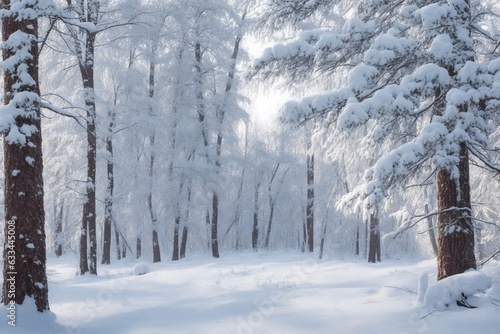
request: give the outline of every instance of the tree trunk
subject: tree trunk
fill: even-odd
[[[364,221],[364,231],[364,258],[367,259],[368,257],[368,239],[369,235],[368,222],[366,221]]]
[[[431,217],[429,215],[426,220],[427,220],[428,233],[433,252],[436,257],[438,254],[438,247],[435,235],[434,228],[435,228]],[[424,212],[427,216],[429,214],[429,210],[427,202],[424,206]]]
[[[18,16],[17,11],[11,7],[11,2],[24,7],[17,10],[26,10],[30,5],[16,1],[2,0],[2,7],[11,9],[10,14],[2,13],[2,33],[3,41],[10,41],[3,45],[3,60],[12,62],[12,67],[3,66],[4,93],[3,102],[9,109],[18,108],[18,114],[10,128],[17,130],[21,127],[32,127],[33,132],[22,140],[12,137],[10,131],[4,135],[4,229],[5,243],[3,251],[3,283],[2,300],[5,305],[11,303],[22,304],[27,296],[33,298],[38,311],[49,310],[48,289],[46,271],[46,256],[45,223],[41,126],[40,119],[38,65],[38,23],[36,17]],[[28,52],[22,52],[25,48],[24,42],[32,43]],[[19,31],[33,38],[28,42],[26,36],[19,37]],[[21,100],[18,94],[24,94],[23,101],[15,102]]]
[[[120,238],[120,235],[118,229],[116,228],[116,224],[114,224],[115,230],[115,240],[116,244],[117,260],[120,260],[121,258]]]
[[[182,259],[185,257],[186,253],[187,240],[188,234],[188,230],[187,226],[184,226],[181,240],[180,255],[180,259]]]
[[[307,195],[306,218],[307,244],[307,249],[310,253],[314,251],[314,154],[307,153]],[[308,143],[308,152],[311,148],[311,140]]]
[[[62,255],[63,251],[62,242],[63,223],[64,213],[64,200],[62,200],[60,206],[56,206],[56,212],[55,241],[55,253],[57,257],[63,256]],[[58,213],[57,211],[58,208]]]
[[[122,259],[125,258],[126,258],[127,252],[126,242],[123,236],[122,237]]]
[[[96,154],[97,150],[96,133],[96,110],[94,80],[94,50],[96,34],[97,33],[85,30],[85,49],[79,60],[79,65],[84,92],[84,99],[86,111],[87,159],[87,178],[85,186],[85,197],[83,207],[83,211],[82,226],[80,242],[80,274],[82,275],[88,272],[97,276],[97,251],[96,228],[96,191],[95,187],[96,177]],[[88,17],[92,16],[93,10],[91,2],[88,2]],[[89,251],[87,260],[87,238],[89,243]],[[82,18],[81,21],[86,22],[88,18]]]
[[[305,246],[307,242],[307,231],[306,222],[304,221],[302,221],[302,234],[301,248],[301,252],[304,253],[305,251]]]
[[[320,243],[319,257],[320,261],[323,257],[324,251],[324,245],[326,237],[328,220],[328,215],[326,219],[325,219],[322,233]]]
[[[103,249],[102,264],[110,264],[111,252],[111,232],[113,217],[113,202],[114,180],[113,143],[112,139],[115,115],[113,110],[110,110],[108,114],[109,118],[108,130],[108,134],[105,141],[106,142],[107,160],[107,182],[105,204],[104,226],[103,239]],[[115,105],[116,103],[116,97],[115,99]]]
[[[267,228],[264,247],[267,250],[269,246],[270,236],[272,225],[274,217],[274,214],[276,199],[270,198],[270,210]]]
[[[471,211],[469,175],[468,149],[466,143],[461,143],[458,169],[459,171],[459,179],[454,179],[447,170],[440,170],[437,174],[437,198],[439,214],[438,217],[438,244],[439,248],[438,261],[438,280],[457,274],[462,273],[469,269],[476,269],[476,261],[474,251],[474,232],[473,223],[471,219],[472,212]]]
[[[379,225],[379,220],[376,214],[372,213],[370,216],[370,228],[369,247],[368,262],[373,263],[382,261],[381,260],[380,234]]]
[[[355,249],[355,255],[358,256],[359,256],[360,252],[360,229],[358,224],[356,227],[356,232]]]
[[[253,217],[252,238],[252,249],[256,251],[258,247],[258,242],[259,230],[258,223],[259,217],[258,219],[259,203],[259,193],[260,183],[258,183],[255,188],[254,201],[254,212]]]
[[[157,227],[157,218],[153,206],[153,194],[154,172],[155,154],[154,150],[155,146],[155,130],[152,130],[150,137],[150,145],[151,153],[150,151],[149,172],[149,185],[148,204],[152,225],[152,235],[153,257],[153,263],[161,262],[160,247],[158,238]],[[155,94],[155,70],[156,66],[155,59],[157,48],[156,43],[153,43],[151,54],[150,64],[149,81],[149,98],[152,100]],[[152,108],[149,108],[149,116],[154,116],[154,112]]]
[[[216,191],[213,192],[212,203],[212,209],[211,232],[211,241],[212,255],[215,259],[219,257],[218,241],[218,234],[217,236],[218,228],[218,220],[219,202],[218,195]]]
[[[158,235],[158,234],[155,228],[152,233],[153,251],[153,263],[160,262],[161,262],[161,257],[159,244]]]
[[[142,245],[141,238],[139,235],[136,240],[136,258],[139,259],[142,257]]]
[[[180,220],[180,216],[181,215],[177,214],[175,219],[174,228],[174,234],[173,239],[174,237],[173,244],[173,250],[172,261],[178,261],[179,259],[179,236]]]
[[[476,269],[476,262],[474,250],[474,230],[471,205],[468,148],[465,142],[459,143],[458,162],[456,169],[459,175],[453,175],[447,170],[439,170],[436,177],[437,199],[439,215],[437,224],[438,230],[438,280],[454,275],[462,273],[469,269]],[[474,61],[474,51],[471,45],[464,44],[461,35],[457,36],[456,27],[452,27],[450,35],[455,43],[462,48],[460,52],[468,55],[464,61]],[[466,0],[463,5],[457,8],[457,15],[462,22],[471,22],[472,18],[470,1]],[[442,114],[447,106],[444,98],[440,98],[441,91],[436,88],[435,95],[437,100],[436,107],[437,114]],[[457,70],[454,63],[450,65],[440,64],[443,68],[447,68],[450,76],[456,76]],[[460,112],[466,112],[468,107],[464,104],[457,107]],[[462,34],[466,33],[471,36],[471,26],[467,26],[468,31],[462,31]]]

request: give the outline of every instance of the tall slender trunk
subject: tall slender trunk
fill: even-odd
[[[153,189],[154,177],[155,151],[155,139],[156,133],[153,129],[149,137],[150,141],[150,146],[149,177],[149,192],[147,201],[152,225],[152,235],[153,257],[153,262],[156,263],[161,261],[160,247],[158,238],[157,227],[157,219],[153,204]],[[155,60],[157,49],[156,41],[152,47],[149,72],[149,98],[152,100],[155,94],[155,72],[156,64]],[[154,116],[154,112],[151,106],[149,112],[149,116]]]
[[[213,192],[212,201],[212,209],[211,232],[211,243],[212,255],[215,259],[219,257],[218,236],[218,226],[219,204],[219,200],[218,195],[216,191]]]
[[[358,256],[359,256],[360,252],[360,228],[358,224],[356,227],[355,245],[355,255]]]
[[[187,241],[188,235],[188,227],[185,223],[182,230],[182,235],[181,239],[180,250],[179,255],[180,259],[184,258],[186,254]],[[184,218],[186,222],[189,221],[190,214],[190,210],[192,191],[192,184],[191,180],[189,180],[187,190],[187,206]]]
[[[19,15],[19,11],[26,11],[30,9],[31,4],[16,1],[2,0],[1,7],[11,10],[2,14],[2,38],[4,42],[1,47],[4,62],[9,62],[9,66],[3,66],[3,103],[11,110],[16,109],[16,116],[11,128],[15,128],[19,134],[18,128],[25,127],[34,131],[25,137],[25,142],[11,136],[11,130],[3,135],[4,161],[4,228],[5,244],[3,248],[3,278],[2,303],[7,304],[13,303],[22,304],[27,296],[33,298],[38,311],[42,312],[49,309],[48,290],[46,269],[45,211],[44,204],[43,168],[39,81],[38,72],[38,22],[36,16]],[[12,5],[17,5],[17,10]]]
[[[201,43],[195,43],[195,67],[197,75],[196,85],[197,89],[197,105],[198,119],[201,125],[201,129],[203,141],[207,162],[208,163],[210,159],[208,153],[209,144],[207,131],[206,127],[203,85],[202,58],[203,53]],[[219,199],[217,191],[214,188],[212,195],[212,211],[211,220],[209,217],[210,225],[210,241],[212,256],[216,258],[219,258],[218,241],[218,221]],[[220,147],[222,143],[222,139],[221,135],[217,135],[217,151],[220,155]],[[216,164],[220,164],[220,162],[217,158]],[[218,166],[216,166],[216,170],[218,171]]]
[[[268,249],[269,245],[270,239],[271,230],[274,218],[274,213],[276,201],[276,199],[271,197],[270,200],[270,210],[267,228],[265,240],[265,244],[264,245],[265,249]]]
[[[172,261],[176,261],[179,260],[179,250],[180,252],[179,245],[179,239],[180,219],[180,214],[176,214],[176,216],[174,224],[173,248]]]
[[[116,228],[116,224],[114,224],[115,232],[115,238],[116,248],[117,256],[117,260],[120,260],[121,258],[120,238],[120,235],[118,229]]]
[[[82,275],[89,271],[92,275],[97,275],[96,201],[96,154],[97,150],[96,129],[96,110],[94,76],[94,63],[96,32],[89,30],[82,30],[84,33],[84,46],[82,47],[79,40],[78,33],[74,32],[73,37],[76,48],[83,88],[84,100],[86,112],[87,158],[87,177],[85,187],[85,193],[82,216],[82,222],[80,244],[80,274]],[[98,15],[98,4],[94,1],[89,1],[85,3],[81,0],[78,14],[80,22],[85,23],[90,22],[96,24]]]
[[[139,259],[142,257],[142,243],[141,238],[139,235],[136,239],[136,258]]]
[[[381,261],[381,252],[380,239],[379,220],[376,213],[372,213],[370,216],[370,230],[369,245],[368,262],[374,263]]]
[[[254,210],[253,217],[252,238],[252,246],[253,250],[257,250],[258,246],[259,228],[259,197],[260,183],[256,183],[258,184],[255,186],[254,201]]]
[[[438,247],[434,230],[435,227],[433,223],[432,218],[429,216],[426,218],[427,222],[428,233],[433,252],[436,257],[438,254]],[[424,206],[424,214],[428,215],[429,211],[429,210],[427,202]]]
[[[311,141],[308,141],[307,167],[307,195],[306,218],[307,244],[307,249],[310,253],[314,251],[314,154],[310,153],[311,149]]]
[[[54,243],[56,257],[57,256],[58,257],[62,256],[63,252],[62,238],[63,238],[63,230],[64,208],[64,198],[59,205],[56,205],[55,216],[56,221],[55,232],[55,245]]]
[[[110,109],[108,113],[109,122],[108,125],[108,133],[106,139],[105,139],[107,155],[107,182],[105,202],[104,203],[105,207],[103,239],[103,247],[102,264],[110,264],[111,260],[111,233],[113,218],[113,202],[114,180],[114,170],[113,147],[113,133],[115,114],[113,109]],[[116,104],[116,94],[115,96],[115,106]]]
[[[184,225],[183,229],[181,241],[180,254],[180,259],[182,259],[185,257],[186,253],[187,242],[188,232],[188,227]]]
[[[320,261],[323,257],[324,251],[324,245],[326,237],[327,232],[328,216],[327,216],[325,220],[323,225],[323,229],[320,242],[319,257]]]
[[[306,222],[303,220],[301,224],[302,226],[302,233],[301,248],[301,252],[304,253],[305,251],[305,246],[307,242],[307,237]]]

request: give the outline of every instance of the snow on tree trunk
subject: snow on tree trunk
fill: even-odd
[[[38,29],[36,0],[29,5],[15,1],[2,0],[2,37],[4,42],[2,46],[3,58],[2,65],[3,71],[4,105],[0,109],[3,120],[7,120],[7,124],[0,124],[0,129],[4,132],[4,214],[5,220],[4,228],[5,242],[3,256],[3,280],[2,301],[5,305],[11,303],[22,304],[27,296],[34,299],[37,310],[41,312],[49,309],[48,290],[46,271],[46,253],[42,147],[42,139],[40,117],[40,106],[38,68]],[[16,9],[11,8],[11,2],[17,5]]]

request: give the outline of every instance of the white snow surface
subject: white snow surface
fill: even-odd
[[[496,334],[500,325],[500,294],[499,290],[500,264],[491,262],[479,272],[471,272],[460,278],[450,279],[455,284],[467,283],[465,289],[474,295],[467,300],[477,309],[468,309],[452,305],[444,311],[431,309],[424,303],[418,301],[419,281],[422,285],[423,274],[430,280],[427,294],[431,295],[435,286],[444,283],[436,283],[436,260],[387,260],[381,263],[369,264],[358,258],[342,261],[326,259],[320,261],[311,255],[298,253],[273,252],[269,253],[252,253],[222,254],[218,260],[205,255],[193,255],[181,261],[149,264],[151,271],[145,275],[135,276],[134,271],[135,262],[125,259],[106,266],[98,266],[99,276],[76,276],[77,259],[73,256],[47,259],[50,305],[51,311],[42,314],[34,311],[33,301],[29,299],[16,309],[16,328],[8,326],[5,306],[1,306],[0,333],[32,334],[93,333],[162,333],[187,334],[266,333],[270,334],[337,333],[469,333]],[[493,284],[486,292],[477,292],[478,283],[482,289]]]

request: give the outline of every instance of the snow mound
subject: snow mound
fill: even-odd
[[[135,264],[133,268],[134,275],[139,276],[139,275],[143,275],[150,272],[150,268],[149,265],[143,262],[138,262],[140,263]]]
[[[454,305],[458,301],[462,300],[462,295],[469,296],[479,292],[483,292],[489,288],[490,284],[490,280],[487,275],[479,271],[474,270],[470,270],[464,273],[452,276],[443,279],[428,287],[424,297],[424,304],[431,309],[442,311],[447,309],[450,305]]]

